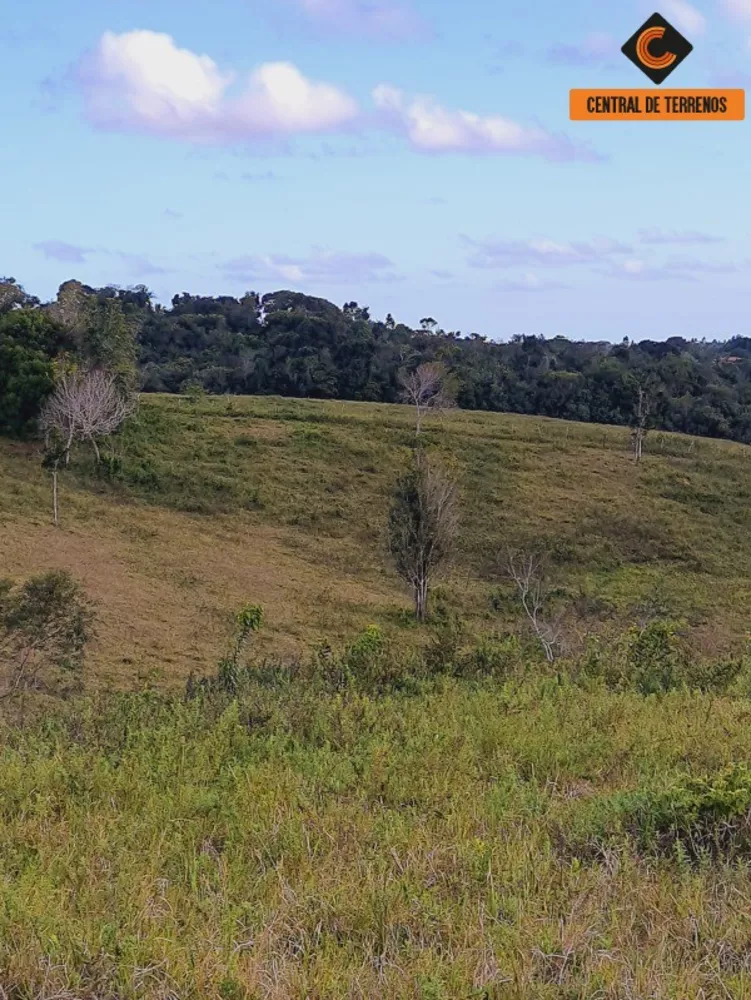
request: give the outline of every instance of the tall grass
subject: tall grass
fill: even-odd
[[[681,692],[646,698],[551,677],[513,681],[438,679],[410,692],[369,696],[350,687],[335,692],[296,683],[252,684],[240,701],[190,700],[149,693],[70,704],[23,728],[4,728],[0,761],[0,983],[8,997],[161,998],[454,998],[650,997],[677,1000],[749,995],[747,911],[751,872],[743,857],[695,862],[680,854],[653,855],[622,830],[593,853],[576,847],[601,830],[616,792],[658,793],[690,775],[712,775],[751,754],[748,702]]]

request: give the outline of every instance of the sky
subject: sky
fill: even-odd
[[[751,0],[523,0],[211,0],[65,0],[27,0],[5,10],[0,21],[0,270],[45,300],[72,276],[94,286],[146,284],[165,305],[178,293],[238,295],[292,288],[342,304],[352,300],[413,325],[429,315],[445,328],[502,339],[518,333],[600,340],[751,335],[747,297],[751,267],[750,153],[749,122],[570,122],[567,96],[571,87],[651,87],[619,48],[656,9],[692,41],[695,50],[670,77],[667,87],[748,86],[751,82]]]

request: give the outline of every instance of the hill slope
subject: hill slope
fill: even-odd
[[[245,599],[262,604],[266,612],[265,648],[293,652],[315,641],[339,642],[371,621],[415,636],[403,611],[410,602],[385,557],[384,529],[390,486],[406,459],[413,432],[411,411],[399,406],[249,397],[189,399],[172,396],[147,396],[134,423],[114,444],[105,476],[83,454],[62,481],[62,528],[51,527],[49,485],[34,447],[0,442],[0,576],[21,576],[50,567],[67,567],[82,580],[100,603],[99,637],[89,660],[89,680],[129,687],[152,674],[168,683],[211,668],[223,648],[228,613]],[[506,415],[457,412],[430,426],[425,438],[458,465],[464,498],[461,554],[440,592],[441,602],[467,616],[480,631],[516,623],[512,602],[490,600],[498,589],[497,554],[506,545],[542,544],[550,554],[571,611],[570,634],[588,627],[587,618],[632,617],[646,600],[688,617],[695,642],[708,652],[736,643],[745,635],[745,613],[751,591],[746,569],[751,553],[751,451],[737,444],[656,433],[649,438],[647,458],[638,469],[629,458],[627,430]]]

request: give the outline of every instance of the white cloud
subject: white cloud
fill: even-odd
[[[588,242],[560,242],[548,239],[528,240],[475,240],[464,237],[464,241],[471,249],[469,260],[470,265],[479,268],[507,268],[536,266],[555,267],[600,263],[610,257],[631,253],[631,247],[608,238],[598,238]]]
[[[102,129],[134,131],[197,142],[234,142],[258,138],[337,129],[357,116],[355,101],[332,85],[308,80],[293,64],[284,62],[266,63],[252,72],[235,97],[227,92],[237,79],[234,73],[223,72],[209,56],[178,48],[170,35],[141,30],[118,35],[106,31],[94,51],[85,56],[78,68],[78,78],[84,94],[87,114],[93,124]]]
[[[321,248],[315,248],[308,257],[294,257],[281,254],[259,255],[246,255],[225,261],[220,268],[229,277],[239,280],[281,280],[292,283],[326,282],[331,283],[370,282],[388,282],[400,280],[390,259],[378,253],[349,253],[332,251]]]
[[[705,33],[707,24],[704,15],[695,7],[686,0],[662,0],[661,10],[667,18],[673,22],[676,27],[690,36],[697,36]]]
[[[420,152],[435,153],[464,152],[482,154],[498,153],[503,154],[538,155],[550,160],[597,160],[597,154],[563,136],[554,135],[537,126],[524,126],[510,119],[498,115],[482,116],[472,112],[446,109],[430,96],[407,97],[397,88],[382,83],[372,92],[375,105],[389,124],[407,136],[413,147]]]

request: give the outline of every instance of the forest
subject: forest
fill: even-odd
[[[368,308],[351,301],[340,307],[324,299],[286,290],[260,295],[251,291],[240,298],[175,295],[169,307],[158,304],[146,286],[93,288],[76,281],[65,282],[52,302],[42,303],[12,278],[0,279],[0,428],[13,432],[27,431],[53,381],[52,368],[61,351],[76,350],[84,327],[101,332],[89,334],[89,361],[111,364],[112,359],[96,355],[117,340],[130,357],[145,392],[269,395],[378,402],[399,402],[402,375],[422,363],[439,361],[452,372],[459,408],[516,413],[616,425],[633,425],[639,398],[648,398],[648,425],[662,430],[751,442],[751,338],[739,336],[726,340],[688,340],[676,335],[660,342],[633,338],[615,344],[520,334],[503,343],[482,334],[445,330],[430,316],[416,330],[387,315],[382,321],[372,317]]]

